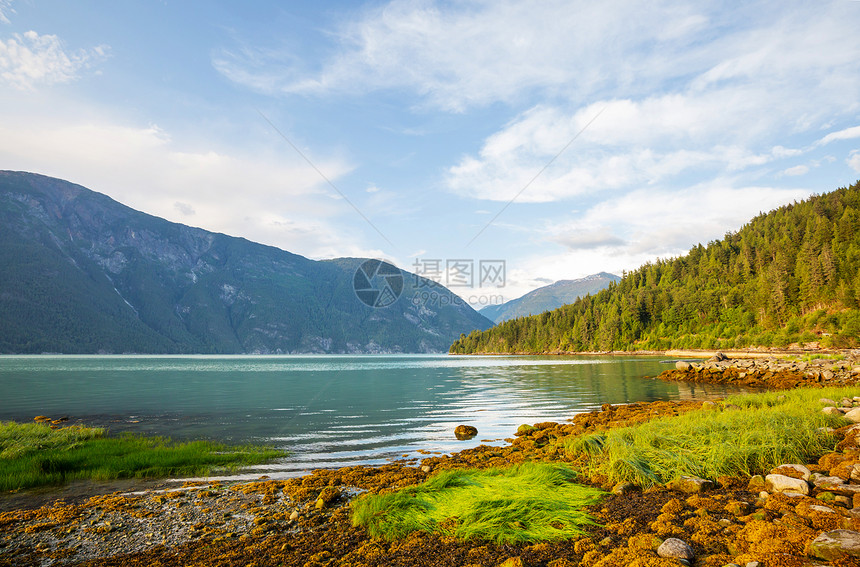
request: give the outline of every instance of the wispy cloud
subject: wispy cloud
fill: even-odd
[[[0,0],[0,23],[7,24],[11,23],[9,19],[8,14],[13,14],[15,10],[11,7],[14,0]]]
[[[16,89],[31,90],[40,85],[50,85],[69,82],[77,79],[82,70],[106,58],[110,49],[104,45],[70,52],[66,50],[60,39],[55,35],[41,35],[34,31],[28,31],[22,34],[14,34],[11,38],[4,40],[0,39],[0,80]]]
[[[553,0],[532,5],[513,1],[490,2],[475,0],[452,4],[412,0],[396,0],[347,21],[330,35],[338,41],[335,54],[317,72],[307,72],[295,52],[266,45],[249,46],[246,41],[213,55],[213,66],[228,78],[247,87],[270,94],[287,93],[315,94],[368,92],[380,89],[410,89],[419,95],[424,104],[454,112],[498,101],[511,102],[536,89],[581,94],[620,84],[646,83],[675,69],[670,60],[657,57],[644,58],[634,53],[645,43],[672,46],[691,44],[706,26],[708,18],[695,9],[661,2],[634,4],[617,0],[598,3]]]
[[[860,126],[855,126],[853,127],[847,128],[828,134],[816,142],[816,145],[825,145],[835,141],[860,138]]]

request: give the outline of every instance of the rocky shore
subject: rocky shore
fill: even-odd
[[[860,354],[856,351],[846,351],[839,355],[841,359],[823,358],[810,358],[806,361],[802,356],[731,357],[719,352],[707,360],[700,362],[678,361],[673,369],[662,372],[659,379],[696,382],[725,383],[775,389],[784,389],[798,387],[820,387],[857,384],[860,380]]]
[[[382,466],[321,470],[304,477],[283,481],[189,483],[177,488],[133,494],[114,493],[74,502],[59,502],[33,509],[20,508],[0,514],[0,565],[19,566],[85,565],[92,566],[224,565],[321,567],[326,566],[436,565],[524,567],[697,566],[783,567],[860,565],[860,423],[835,430],[838,445],[815,462],[785,463],[761,476],[749,478],[719,477],[716,482],[690,478],[646,489],[628,484],[611,484],[604,478],[581,478],[583,482],[606,489],[608,496],[590,511],[598,523],[577,539],[528,545],[499,545],[482,541],[468,541],[417,532],[399,541],[374,540],[350,522],[349,502],[359,494],[386,492],[420,482],[438,470],[470,467],[487,468],[535,460],[582,464],[564,450],[565,442],[575,435],[636,424],[658,417],[676,415],[703,407],[701,401],[658,402],[604,407],[599,411],[580,414],[568,423],[540,423],[521,427],[505,446],[482,446],[451,455],[429,455],[419,462],[400,462]],[[715,360],[672,371],[719,377],[745,373],[771,387],[789,387],[788,382],[804,377],[802,384],[855,383],[855,360],[809,361],[806,366],[790,361]],[[821,407],[853,419],[860,402],[860,387],[855,398],[821,401]],[[704,402],[715,411],[733,411],[723,402]]]

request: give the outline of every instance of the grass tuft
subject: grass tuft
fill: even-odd
[[[653,420],[640,425],[577,437],[565,443],[567,452],[586,456],[589,473],[604,475],[612,481],[629,481],[645,487],[667,482],[686,474],[714,480],[720,475],[747,476],[763,473],[780,464],[811,462],[834,448],[836,438],[824,428],[841,426],[847,423],[843,418],[823,415],[819,398],[841,398],[857,395],[858,388],[833,388],[829,389],[805,389],[730,397],[720,410],[700,410],[678,416]],[[730,403],[742,409],[727,409]]]
[[[216,469],[232,469],[240,466],[263,463],[285,454],[266,447],[247,446],[234,447],[207,441],[175,442],[163,437],[144,437],[127,434],[117,437],[107,437],[104,429],[75,426],[52,430],[47,424],[20,424],[13,422],[0,422],[0,491],[14,490],[61,483],[78,479],[106,480],[133,478],[205,475]]]
[[[523,543],[571,538],[582,533],[581,525],[593,524],[593,519],[582,509],[600,500],[603,494],[600,490],[574,483],[575,473],[564,465],[528,463],[505,469],[443,471],[434,475],[423,484],[388,494],[366,496],[352,502],[353,525],[365,527],[372,536],[393,540],[418,530],[456,537],[462,539],[482,539],[502,543]]]

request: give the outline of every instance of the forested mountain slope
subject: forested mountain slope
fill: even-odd
[[[418,287],[432,283],[393,268],[403,278],[399,298],[384,307],[369,307],[355,293],[355,274],[364,259],[316,261],[269,246],[166,221],[128,208],[106,196],[65,181],[29,173],[0,171],[0,353],[128,353],[256,353],[443,352],[460,333],[489,327],[492,323],[444,288],[435,288],[441,300],[436,305],[413,301]]]
[[[452,353],[590,351],[688,348],[724,348],[758,346],[786,346],[792,343],[818,342],[824,346],[845,347],[858,345],[860,326],[860,183],[759,215],[737,232],[728,234],[723,239],[694,247],[686,256],[646,264],[595,295],[541,315],[510,320],[487,331],[464,335],[451,346]]]

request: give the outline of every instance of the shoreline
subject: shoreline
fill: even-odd
[[[569,457],[559,452],[560,442],[574,435],[625,426],[721,404],[697,401],[657,401],[619,405],[577,415],[565,423],[541,423],[519,430],[503,447],[483,445],[444,456],[426,454],[420,463],[395,462],[387,465],[321,469],[293,479],[225,482],[184,482],[181,486],[157,478],[144,494],[113,493],[76,497],[61,503],[47,497],[44,507],[27,509],[19,508],[0,513],[0,565],[114,565],[123,567],[198,564],[283,565],[305,567],[336,565],[437,564],[519,567],[610,567],[634,564],[668,567],[679,563],[657,557],[655,541],[677,536],[691,544],[702,561],[694,562],[696,567],[721,567],[734,560],[765,561],[764,567],[809,565],[809,547],[818,533],[841,529],[860,530],[860,501],[821,488],[813,487],[810,498],[797,499],[775,493],[762,500],[759,488],[743,478],[723,478],[702,493],[660,486],[645,490],[609,485],[595,477],[584,482],[615,493],[591,510],[601,524],[590,529],[586,536],[567,541],[503,546],[479,541],[464,542],[422,532],[396,542],[374,540],[349,521],[349,501],[359,494],[384,492],[422,482],[435,472],[446,469],[504,467],[526,461],[569,462]],[[851,482],[854,463],[860,467],[860,446],[850,426],[838,431],[842,440],[835,451],[812,463],[799,463],[823,476],[842,475],[845,482]],[[704,362],[698,374],[718,381],[728,373],[723,369],[706,367]],[[772,372],[766,388],[796,388],[778,380]],[[334,497],[320,506],[322,493],[333,488]],[[789,556],[777,558],[776,548],[790,550]],[[754,358],[731,358],[736,363]],[[798,518],[787,525],[783,518]],[[850,565],[836,561],[824,565]]]
[[[586,351],[498,352],[454,353],[447,353],[451,356],[638,356],[664,356],[674,358],[710,358],[721,352],[730,358],[778,358],[788,356],[822,355],[827,356],[840,355],[860,355],[860,349],[784,348],[768,347],[760,349],[719,349],[715,350],[697,349],[643,350],[625,351]]]

